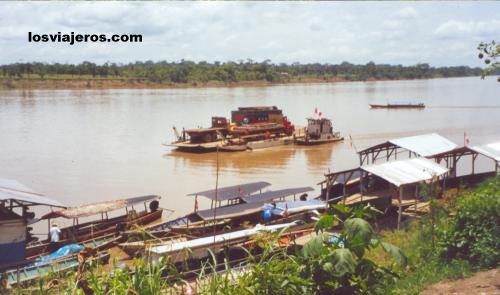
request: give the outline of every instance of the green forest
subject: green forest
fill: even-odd
[[[480,76],[483,71],[480,67],[472,68],[467,66],[433,67],[425,63],[410,66],[369,63],[362,65],[345,62],[338,64],[322,64],[318,63],[306,64],[297,63],[289,64],[282,63],[276,64],[268,60],[257,62],[249,59],[236,62],[196,62],[184,60],[177,62],[162,61],[158,62],[149,61],[124,64],[109,63],[99,64],[86,61],[79,64],[45,63],[38,62],[9,64],[0,66],[0,79],[36,79],[40,80],[51,79],[138,79],[158,83],[205,83],[211,81],[229,82],[252,81],[283,82],[293,81],[322,80],[362,81],[371,80],[420,79],[430,78],[447,77]]]

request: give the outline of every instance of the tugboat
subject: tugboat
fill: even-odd
[[[308,127],[307,125],[305,136],[296,139],[296,144],[301,145],[316,145],[341,141],[344,139],[339,132],[333,132],[333,129],[331,120],[326,118],[308,118]]]
[[[263,148],[292,143],[294,142],[293,136],[295,128],[279,108],[275,106],[258,106],[254,107],[241,107],[231,113],[231,124],[225,117],[212,117],[212,128],[203,128],[183,130],[181,136],[174,127],[177,140],[169,145],[184,151],[197,153],[214,151],[218,149],[221,151],[243,151]]]

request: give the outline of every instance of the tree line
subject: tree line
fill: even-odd
[[[236,62],[196,62],[184,60],[177,62],[162,61],[158,62],[149,61],[124,64],[110,63],[98,64],[86,61],[79,64],[45,63],[38,62],[6,64],[0,66],[0,77],[9,79],[32,78],[38,79],[59,78],[106,78],[129,79],[142,79],[157,83],[184,83],[218,81],[224,82],[259,81],[279,82],[311,78],[318,79],[337,79],[351,81],[406,79],[417,79],[443,77],[481,76],[483,70],[478,67],[472,68],[467,66],[433,67],[426,63],[422,63],[410,66],[368,63],[363,65],[346,62],[339,64],[327,64],[315,63],[307,64],[295,63],[289,64],[281,63],[277,64],[267,60],[259,63],[249,59]]]

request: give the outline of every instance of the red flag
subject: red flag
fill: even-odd
[[[464,144],[465,146],[470,144],[470,140],[466,133],[464,131]]]
[[[320,112],[318,114],[320,118],[322,116],[322,112]]]
[[[289,217],[288,207],[286,203],[285,206],[284,217],[287,218]]]

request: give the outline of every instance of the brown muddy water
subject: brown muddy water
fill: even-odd
[[[160,144],[174,140],[172,126],[185,127],[208,126],[213,115],[230,117],[230,112],[239,106],[274,105],[279,106],[294,124],[304,126],[316,107],[327,117],[333,119],[334,128],[347,137],[352,134],[355,148],[360,149],[392,138],[437,131],[458,144],[463,144],[463,135],[466,131],[474,145],[500,140],[500,85],[493,76],[483,81],[476,77],[471,78],[294,85],[248,88],[168,89],[142,90],[78,90],[0,91],[0,177],[18,180],[38,191],[71,205],[149,194],[162,195],[161,206],[176,210],[175,215],[185,214],[193,209],[193,200],[188,193],[215,188],[216,154],[184,154]],[[274,189],[297,186],[313,186],[319,192],[317,184],[329,169],[335,171],[354,167],[359,161],[354,149],[348,140],[342,143],[311,147],[287,146],[249,152],[220,154],[220,172],[219,185],[224,186],[260,180],[271,182]],[[423,110],[370,110],[368,103],[395,101],[422,101],[428,106]],[[481,169],[489,169],[494,166],[484,160]],[[199,207],[209,204],[203,201]]]

